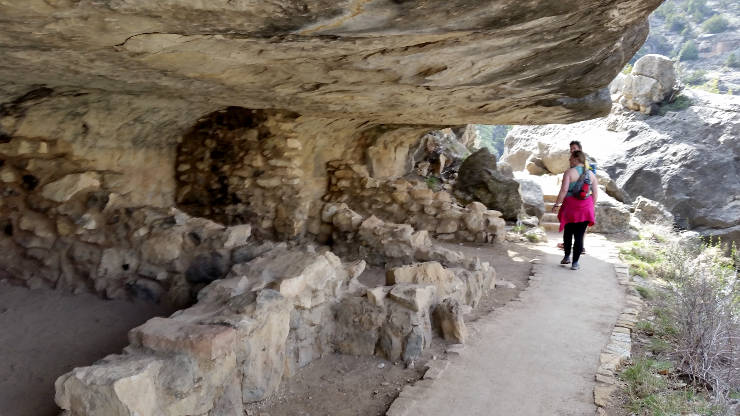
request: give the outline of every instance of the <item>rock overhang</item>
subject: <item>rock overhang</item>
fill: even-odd
[[[660,1],[505,1],[490,2],[446,1],[409,2],[380,0],[326,1],[284,1],[260,4],[246,1],[205,2],[190,0],[155,2],[124,0],[100,2],[67,0],[30,0],[22,3],[0,2],[3,29],[0,33],[0,50],[5,57],[0,64],[0,83],[22,84],[136,95],[154,95],[213,109],[234,105],[249,108],[282,108],[310,116],[356,118],[381,123],[449,125],[469,123],[514,124],[565,123],[605,115],[611,106],[603,89],[642,44],[647,33],[646,17]]]

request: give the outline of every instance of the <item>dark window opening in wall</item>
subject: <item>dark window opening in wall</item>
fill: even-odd
[[[30,191],[34,190],[37,186],[39,182],[39,181],[36,177],[32,175],[27,174],[22,176],[23,186],[26,190]]]
[[[13,236],[13,225],[10,223],[6,223],[3,228],[3,232],[8,236]]]

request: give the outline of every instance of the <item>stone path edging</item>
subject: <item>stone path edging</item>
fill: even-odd
[[[627,292],[626,305],[619,316],[612,331],[609,342],[600,355],[600,363],[595,375],[596,383],[594,390],[594,402],[597,407],[596,416],[607,416],[605,408],[609,403],[610,396],[617,390],[617,370],[627,359],[631,358],[632,345],[631,340],[631,335],[637,322],[639,313],[645,305],[629,276],[628,265],[616,260],[613,264],[620,285],[625,286]]]

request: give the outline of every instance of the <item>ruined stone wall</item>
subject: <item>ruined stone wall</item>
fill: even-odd
[[[321,198],[326,192],[329,180],[328,161],[341,158],[352,160],[357,164],[369,166],[366,170],[378,178],[392,178],[402,176],[411,169],[409,150],[412,144],[419,141],[424,129],[399,126],[374,126],[352,120],[312,118],[285,111],[269,110],[254,110],[232,107],[209,115],[200,120],[184,137],[177,150],[177,206],[192,215],[206,217],[223,224],[251,223],[257,234],[267,238],[292,239],[309,234],[320,235],[320,212],[323,205]]]
[[[400,227],[410,229],[409,225],[387,224],[371,216],[360,227],[367,236],[357,243],[376,251],[404,245],[410,251],[404,261],[437,260],[450,264],[447,268],[437,261],[401,265],[390,269],[385,283],[375,287],[366,286],[359,278],[365,268],[365,261],[343,262],[327,248],[310,245],[291,246],[285,243],[248,245],[252,258],[232,266],[227,277],[213,282],[200,292],[197,304],[168,318],[154,318],[129,332],[130,346],[121,354],[109,356],[92,366],[77,368],[59,378],[56,383],[56,403],[71,415],[83,414],[112,416],[133,414],[150,415],[209,415],[242,414],[243,404],[264,399],[276,391],[283,379],[329,351],[363,355],[378,355],[412,364],[431,343],[434,327],[447,339],[461,342],[467,336],[462,314],[495,285],[495,270],[486,263],[464,260],[462,254],[435,247],[425,231],[417,231],[418,238],[410,239],[394,232]]]
[[[406,172],[409,146],[423,134],[424,128],[370,125],[362,121],[305,117],[287,111],[229,108],[203,114],[203,108],[178,101],[164,102],[155,97],[102,96],[94,92],[76,92],[39,88],[29,91],[1,91],[4,103],[0,105],[0,253],[0,276],[34,287],[45,286],[80,291],[88,290],[116,299],[138,294],[156,301],[165,295],[178,303],[186,302],[195,286],[224,276],[231,266],[235,241],[229,239],[237,224],[248,224],[259,238],[293,239],[312,238],[321,233],[321,213],[329,179],[326,162],[343,158],[377,166],[383,163],[382,175]],[[389,138],[399,141],[395,148]]]
[[[505,223],[500,212],[488,209],[482,204],[475,202],[463,207],[446,191],[434,191],[424,182],[397,178],[393,180],[379,180],[370,176],[366,166],[346,161],[331,161],[328,166],[331,173],[329,191],[323,200],[334,203],[324,208],[324,222],[331,223],[342,231],[348,231],[358,219],[345,215],[339,204],[344,204],[364,217],[374,215],[383,220],[395,223],[410,224],[414,229],[427,231],[439,240],[490,243],[503,239]],[[338,216],[329,215],[339,210],[343,212]]]

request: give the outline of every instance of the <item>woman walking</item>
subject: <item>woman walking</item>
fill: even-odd
[[[577,271],[580,267],[578,262],[583,248],[583,240],[587,227],[593,225],[595,217],[594,207],[598,198],[598,182],[596,176],[585,168],[586,158],[582,151],[573,151],[569,160],[571,168],[563,173],[562,185],[555,204],[553,208],[553,212],[559,208],[558,217],[560,224],[559,231],[564,231],[563,240],[565,255],[560,264],[570,264],[571,247],[573,250],[573,260],[570,268]],[[585,174],[591,182],[585,199],[576,196],[582,191],[580,177]]]

